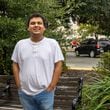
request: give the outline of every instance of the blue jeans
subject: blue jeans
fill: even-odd
[[[32,96],[25,94],[23,91],[19,90],[18,92],[21,104],[23,105],[24,110],[53,110],[54,98],[54,91],[50,92],[46,91],[46,90],[36,95]]]

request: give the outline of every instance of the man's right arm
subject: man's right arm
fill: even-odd
[[[18,63],[13,62],[12,64],[12,68],[15,81],[16,85],[18,89],[20,88],[20,84],[19,73],[19,67]]]

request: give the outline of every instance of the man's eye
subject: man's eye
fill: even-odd
[[[37,24],[34,22],[29,23],[32,25],[33,25]]]
[[[43,23],[41,22],[36,23],[40,25]]]
[[[35,23],[37,22],[32,22],[29,24],[33,25],[37,24],[38,25],[42,25],[44,23],[40,22]]]

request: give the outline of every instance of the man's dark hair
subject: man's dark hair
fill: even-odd
[[[48,23],[45,17],[43,16],[39,13],[32,13],[34,14],[30,15],[27,21],[27,28],[29,25],[29,23],[32,18],[36,17],[40,17],[43,21],[45,28],[48,28]]]

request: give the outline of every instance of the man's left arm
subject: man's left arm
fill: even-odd
[[[62,72],[62,61],[59,61],[55,63],[55,67],[52,80],[50,84],[47,89],[47,91],[51,91],[54,90],[54,89],[56,86],[59,80],[60,76]]]

